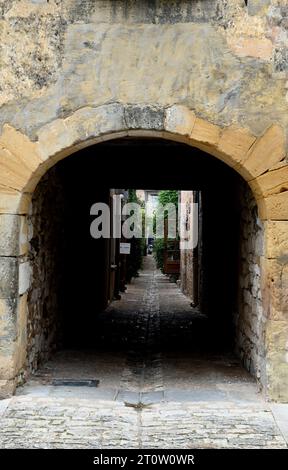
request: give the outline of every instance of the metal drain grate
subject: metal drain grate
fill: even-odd
[[[57,386],[69,386],[74,387],[72,386],[78,387],[82,386],[91,387],[97,387],[99,384],[99,380],[93,379],[55,379],[52,381],[52,385]]]

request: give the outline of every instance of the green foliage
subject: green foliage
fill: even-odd
[[[176,205],[177,208],[178,202],[178,191],[176,190],[164,190],[159,192],[158,197],[159,203],[163,205],[164,206],[169,203],[172,203]]]
[[[137,196],[136,191],[135,189],[129,189],[128,192],[128,202],[131,203],[136,203],[141,204],[141,203]]]
[[[157,268],[163,271],[164,265],[164,239],[156,239],[154,242],[153,252],[156,262]]]
[[[129,242],[131,243],[131,253],[127,257],[127,262],[126,267],[127,269],[126,274],[127,278],[127,282],[130,282],[133,277],[138,277],[139,271],[142,267],[143,263],[143,258],[145,243],[145,239],[132,238]],[[141,201],[137,197],[135,189],[128,189],[128,202],[131,202],[141,204]]]
[[[139,271],[142,267],[143,263],[143,257],[145,241],[144,239],[142,239],[134,238],[130,240],[131,244],[131,251],[130,255],[127,256],[127,269],[126,274],[127,278],[127,282],[130,282],[133,277],[138,277],[139,275]]]
[[[154,241],[153,253],[156,261],[157,268],[163,271],[164,267],[164,238],[159,239],[159,238]],[[178,209],[178,190],[164,190],[159,192],[158,199],[160,204],[164,205],[171,203],[175,205]],[[157,208],[153,219],[153,229],[155,234],[156,226]],[[165,213],[164,216],[167,217],[167,213]]]

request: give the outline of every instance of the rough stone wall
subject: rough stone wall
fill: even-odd
[[[184,294],[188,296],[192,301],[193,293],[193,251],[191,250],[182,250],[181,253],[181,288]]]
[[[242,181],[240,184],[240,235],[239,258],[239,280],[238,303],[236,310],[235,320],[236,332],[236,350],[244,364],[246,369],[260,381],[264,386],[265,382],[265,339],[264,335],[265,327],[265,318],[262,304],[261,283],[261,270],[263,265],[264,247],[264,227],[258,216],[257,205],[249,187]]]
[[[49,357],[50,353],[54,350],[61,339],[58,335],[60,318],[59,292],[61,288],[61,258],[63,251],[63,217],[64,213],[63,192],[60,179],[56,168],[52,168],[43,178],[37,186],[32,202],[32,211],[29,217],[29,228],[30,250],[29,255],[32,272],[31,284],[28,294],[27,341],[27,359],[26,370],[32,372],[36,370],[41,362]]]
[[[202,281],[203,274],[202,257],[202,220],[201,197],[201,192],[198,190],[197,197],[193,191],[181,191],[180,200],[182,204],[186,204],[187,209],[192,204],[198,203],[198,219],[195,223],[194,227],[197,227],[198,235],[197,246],[193,249],[181,250],[180,257],[180,272],[181,288],[184,294],[190,298],[193,306],[197,307],[201,310]],[[182,218],[185,215],[181,213],[181,223],[188,222]],[[192,217],[192,226],[194,222]],[[191,226],[189,230],[192,230]],[[187,227],[188,231],[189,227]]]
[[[288,30],[288,9],[286,0],[199,0],[195,1],[139,0],[88,0],[84,1],[74,0],[6,0],[0,2],[1,71],[0,76],[0,124],[10,123],[36,139],[39,127],[57,117],[62,117],[81,107],[99,105],[109,102],[172,104],[184,104],[194,110],[198,116],[220,125],[236,124],[250,129],[254,135],[259,135],[273,122],[278,122],[287,128]]]
[[[195,294],[195,282],[197,282],[194,277],[195,275],[195,265],[194,267],[195,259],[195,250],[191,249],[181,250],[180,261],[180,270],[181,288],[184,294],[188,296],[192,301],[192,303],[196,303]],[[181,191],[180,200],[182,204],[186,206],[186,212],[181,213],[181,224],[185,224],[186,230],[191,232],[192,228],[189,221],[190,213],[189,208],[193,203],[193,191]]]

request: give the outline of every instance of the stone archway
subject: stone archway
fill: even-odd
[[[178,105],[167,107],[144,105],[124,105],[117,103],[94,107],[85,107],[62,119],[58,119],[40,128],[34,141],[8,125],[4,126],[0,141],[0,213],[1,223],[0,262],[1,282],[0,287],[1,317],[0,390],[2,397],[14,392],[25,358],[25,333],[27,302],[27,291],[29,287],[30,266],[27,257],[28,250],[26,216],[34,189],[45,172],[57,162],[80,149],[102,141],[127,136],[138,136],[159,137],[185,143],[198,148],[216,157],[237,171],[249,184],[258,203],[259,213],[265,228],[265,255],[262,261],[262,293],[266,324],[264,337],[266,353],[266,377],[264,385],[270,398],[281,401],[288,401],[288,320],[287,316],[288,284],[287,254],[288,246],[288,166],[285,160],[285,142],[283,130],[277,124],[271,125],[261,137],[253,136],[245,129],[232,126],[223,128],[197,117],[188,108]]]

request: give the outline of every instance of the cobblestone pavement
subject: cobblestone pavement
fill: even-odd
[[[286,448],[287,444],[288,405],[278,405],[277,409],[265,401],[254,381],[242,368],[232,355],[207,353],[201,334],[207,327],[206,318],[192,310],[188,299],[182,295],[177,286],[156,270],[152,258],[148,256],[143,272],[129,287],[122,300],[114,302],[108,309],[97,317],[96,334],[97,351],[66,351],[58,353],[33,376],[25,386],[18,388],[17,393],[12,399],[0,401],[0,448],[223,448]],[[56,378],[77,379],[91,378],[100,380],[98,387],[72,386],[57,386],[52,383]]]

